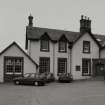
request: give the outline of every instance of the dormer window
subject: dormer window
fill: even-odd
[[[49,51],[49,40],[42,39],[40,44],[41,46],[40,45],[41,51]]]
[[[90,41],[83,41],[83,53],[90,53]]]
[[[67,52],[67,42],[65,41],[59,41],[59,52]]]
[[[49,52],[49,41],[50,39],[46,31],[41,37],[40,40],[40,51]]]

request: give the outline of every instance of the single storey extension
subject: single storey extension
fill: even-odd
[[[14,42],[11,44],[0,53],[0,82],[7,82],[12,81],[14,77],[21,76],[26,73],[31,73],[29,72],[35,73],[37,71],[38,67],[38,66],[34,60],[29,56],[28,55],[16,42]]]

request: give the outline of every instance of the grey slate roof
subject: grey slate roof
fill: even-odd
[[[77,32],[68,31],[53,29],[44,28],[34,27],[27,27],[27,31],[26,29],[27,33],[27,38],[30,39],[40,39],[41,35],[42,36],[46,31],[47,33],[51,39],[52,40],[56,41],[59,40],[60,37],[64,34],[66,37],[70,42],[75,40],[79,35],[81,33]]]
[[[35,27],[31,27],[27,26],[26,29],[26,49],[27,47],[27,40],[39,40],[42,35],[46,32],[50,38],[50,39],[54,41],[58,41],[63,34],[65,35],[69,42],[73,42],[77,40],[80,36],[81,35],[80,32],[75,32],[62,30],[52,29],[45,28]],[[97,40],[102,47],[105,43],[105,35],[103,35],[91,34],[95,37],[93,38],[97,38],[94,40]]]

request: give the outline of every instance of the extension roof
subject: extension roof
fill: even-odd
[[[40,40],[41,36],[45,33],[47,33],[47,34],[52,41],[58,41],[61,37],[62,35],[66,35],[65,36],[68,40],[70,42],[74,42],[78,40],[82,35],[80,32],[67,31],[63,30],[52,29],[46,28],[35,27],[31,27],[27,26],[26,29],[26,50],[28,46],[28,40]],[[102,47],[105,45],[105,35],[91,34],[92,38]]]
[[[17,49],[18,47],[22,53],[27,57],[28,57],[29,60],[33,63],[34,63],[34,66],[35,64],[37,68],[38,66],[38,64],[25,52],[15,41],[13,42],[7,47],[2,51],[0,52],[0,56],[10,48],[14,45],[16,45]]]

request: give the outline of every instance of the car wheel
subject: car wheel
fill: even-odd
[[[15,84],[18,85],[19,85],[20,82],[19,81],[15,81]]]
[[[35,86],[38,86],[39,84],[36,80],[34,83]]]

